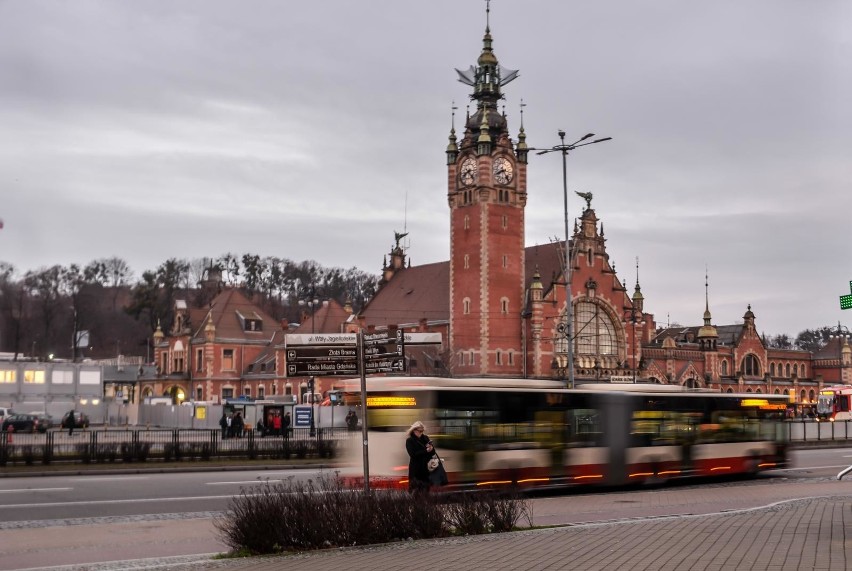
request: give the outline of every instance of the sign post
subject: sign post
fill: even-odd
[[[362,448],[363,460],[364,482],[364,492],[369,494],[370,490],[369,481],[369,453],[368,430],[367,396],[366,377],[366,372],[364,346],[364,335],[361,330],[358,334],[359,361],[361,397],[362,429]]]
[[[300,334],[287,334],[285,338],[286,377],[310,377],[310,387],[313,394],[314,377],[335,375],[350,376],[360,375],[364,480],[364,491],[370,493],[367,395],[366,374],[386,373],[405,374],[405,345],[441,345],[441,333],[407,333],[395,326],[389,326],[387,331],[366,333],[362,331],[355,333],[329,334],[322,333]],[[314,402],[302,417],[297,417],[296,421],[310,427],[314,435]]]

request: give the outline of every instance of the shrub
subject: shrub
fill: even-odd
[[[266,554],[378,543],[414,539],[443,537],[454,534],[475,534],[511,530],[523,516],[530,518],[528,503],[517,496],[489,493],[451,495],[412,493],[400,490],[376,490],[369,494],[343,488],[337,479],[323,476],[318,481],[270,483],[242,490],[231,502],[227,511],[215,519],[214,523],[223,541],[235,552]]]
[[[95,460],[102,463],[107,461],[114,462],[118,455],[118,445],[115,443],[96,444],[95,451]]]

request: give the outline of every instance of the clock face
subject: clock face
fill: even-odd
[[[463,185],[471,185],[476,181],[477,167],[476,159],[470,158],[466,158],[462,164],[460,170],[460,179]]]
[[[493,164],[493,173],[495,181],[500,184],[507,184],[511,182],[513,178],[513,164],[507,159],[502,157],[495,160]]]

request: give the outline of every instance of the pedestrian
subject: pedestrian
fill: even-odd
[[[223,409],[222,416],[220,419],[219,424],[221,428],[221,436],[222,440],[227,439],[228,435],[229,419],[225,411]]]
[[[425,425],[420,421],[416,421],[411,426],[407,432],[408,436],[405,443],[406,450],[410,458],[408,471],[409,491],[428,491],[431,485],[428,467],[428,462],[434,453],[434,448],[432,442],[425,433]]]
[[[277,436],[277,435],[281,435],[282,421],[282,417],[281,419],[280,413],[276,413],[272,418],[273,428],[273,434]]]
[[[69,436],[73,435],[73,431],[76,423],[74,412],[73,410],[69,412],[67,419],[67,424],[69,431]]]
[[[357,414],[355,413],[353,409],[350,409],[345,418],[345,420],[348,430],[353,431],[357,430],[358,420]]]
[[[284,416],[282,421],[282,425],[284,432],[285,436],[289,438],[290,434],[291,417],[289,412],[286,412]]]
[[[238,438],[243,437],[244,423],[240,412],[236,412],[232,420],[232,428],[234,435]]]

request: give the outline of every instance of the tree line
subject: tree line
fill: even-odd
[[[299,301],[308,299],[335,300],[342,304],[350,302],[356,312],[376,293],[379,277],[356,269],[326,268],[314,261],[297,262],[279,257],[227,253],[217,258],[169,259],[153,270],[145,270],[138,279],[128,263],[119,257],[97,259],[84,266],[75,264],[44,267],[20,274],[12,264],[0,261],[0,352],[13,353],[16,358],[107,358],[119,355],[148,355],[151,335],[158,325],[167,332],[173,323],[175,300],[182,299],[197,307],[206,307],[215,292],[202,287],[202,282],[214,276],[226,287],[237,288],[274,319],[295,322],[300,320]]]

